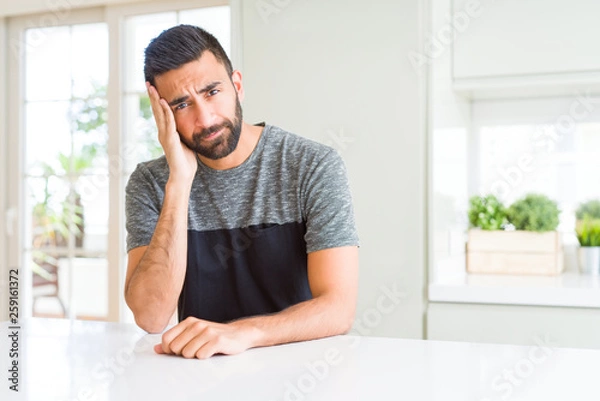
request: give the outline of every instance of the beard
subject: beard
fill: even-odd
[[[212,160],[217,160],[225,157],[232,153],[237,147],[241,135],[242,119],[242,108],[236,93],[236,107],[234,120],[226,119],[221,123],[206,128],[199,132],[195,132],[192,136],[191,141],[181,138],[182,142],[193,151],[200,155]],[[223,132],[219,137],[207,143],[203,139],[223,129]]]

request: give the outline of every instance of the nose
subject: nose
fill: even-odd
[[[194,103],[195,123],[196,126],[202,128],[206,128],[210,127],[215,124],[216,120],[216,116],[213,109],[209,103],[205,102],[197,101]]]

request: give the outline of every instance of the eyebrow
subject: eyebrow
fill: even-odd
[[[212,90],[219,85],[222,84],[222,81],[213,81],[197,91],[197,94],[202,94],[208,92]],[[189,99],[189,95],[183,95],[185,96],[180,96],[172,100],[167,104],[172,107],[184,102],[188,100]]]

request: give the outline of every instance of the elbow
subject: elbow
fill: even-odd
[[[353,320],[340,319],[337,322],[329,327],[329,333],[324,336],[331,336],[344,335],[349,334],[352,328],[353,324]]]
[[[353,326],[354,322],[354,314],[352,314],[351,317],[341,320],[341,321],[338,326],[338,334],[343,335],[348,334],[351,330]]]
[[[348,334],[351,330],[354,324],[356,317],[357,301],[355,296],[353,299],[346,300],[343,304],[343,318],[341,319],[340,326],[341,334]]]
[[[342,308],[338,315],[338,319],[335,319],[336,323],[335,328],[335,335],[341,335],[348,334],[351,330],[353,326],[355,318],[355,307],[350,308]]]
[[[327,303],[327,309],[326,318],[329,323],[328,326],[329,335],[341,335],[348,334],[353,327],[356,313],[356,300],[349,299],[345,297],[323,297],[323,301]]]
[[[168,322],[163,323],[159,321],[154,317],[144,317],[139,314],[134,314],[136,324],[142,329],[150,334],[157,334],[162,332],[166,327]]]
[[[126,298],[127,305],[133,313],[135,321],[138,327],[151,334],[161,333],[167,326],[169,322],[169,317],[163,318],[156,313],[150,312],[157,309],[147,306],[149,305],[136,305],[136,303]]]
[[[134,310],[132,307],[131,309],[134,315],[135,321],[138,326],[145,331],[151,334],[157,334],[162,332],[167,326],[169,322],[169,318],[165,319],[159,316],[154,313],[150,313],[147,308],[144,310]]]

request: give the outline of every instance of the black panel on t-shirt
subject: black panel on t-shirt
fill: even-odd
[[[305,223],[293,222],[280,225],[274,224],[253,226],[241,229],[225,229],[199,232],[188,229],[188,264],[183,288],[179,300],[179,319],[182,320],[189,316],[217,322],[225,322],[244,317],[278,312],[290,306],[312,298],[307,277],[307,261],[306,244],[304,240]]]

